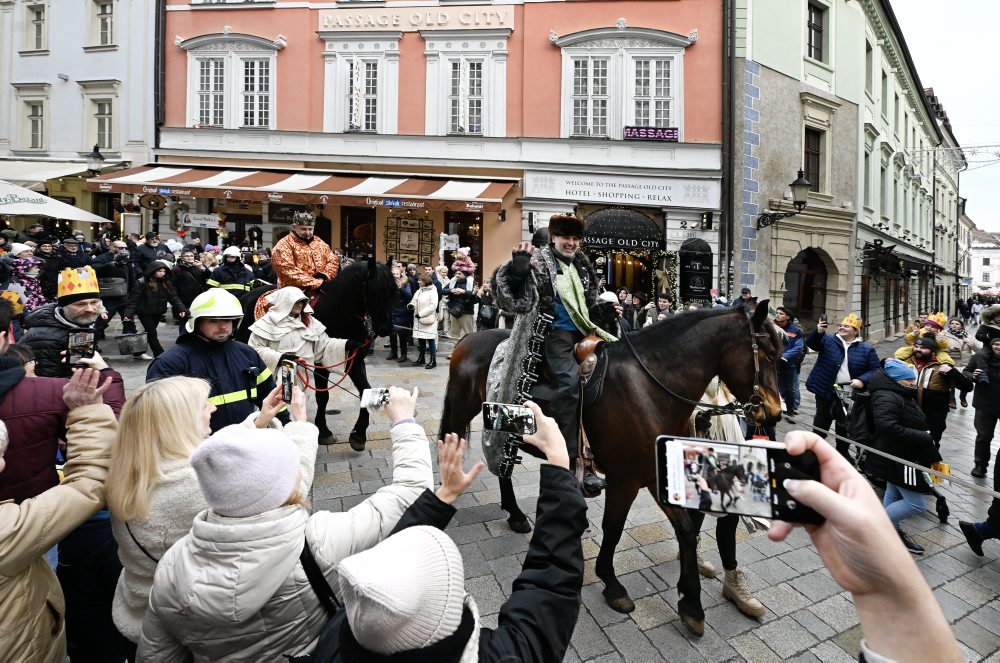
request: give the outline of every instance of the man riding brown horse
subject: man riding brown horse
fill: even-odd
[[[499,309],[516,312],[514,330],[524,327],[532,331],[528,347],[511,349],[513,353],[506,365],[507,379],[501,383],[516,386],[518,400],[530,398],[540,404],[544,412],[555,419],[566,440],[573,470],[577,461],[580,418],[580,390],[578,365],[573,355],[574,345],[588,335],[595,334],[607,341],[618,340],[609,330],[614,329],[614,319],[622,314],[619,306],[598,300],[598,280],[587,258],[579,249],[583,231],[583,222],[573,215],[553,215],[548,226],[549,244],[537,251],[528,243],[519,244],[512,252],[512,259],[499,268],[494,277],[494,292]],[[589,471],[584,478],[585,493],[596,496],[606,485],[604,480]],[[535,355],[541,355],[541,371],[532,365],[531,347],[536,347]]]

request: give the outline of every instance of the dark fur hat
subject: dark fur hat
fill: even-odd
[[[548,225],[548,232],[550,237],[555,236],[574,236],[582,238],[584,233],[584,225],[581,219],[574,215],[560,214],[556,214],[551,217]]]

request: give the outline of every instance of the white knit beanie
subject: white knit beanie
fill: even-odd
[[[33,250],[31,246],[21,243],[12,243],[10,246],[10,252],[12,256],[16,258],[22,253],[29,250]]]
[[[300,454],[294,443],[280,430],[250,428],[240,425],[230,425],[215,433],[197,448],[190,458],[206,501],[213,511],[219,515],[230,517],[249,517],[280,507],[289,499],[298,479],[300,468]]]
[[[461,554],[452,540],[440,530],[429,526],[415,526],[403,530],[368,550],[344,559],[338,566],[339,585],[351,630],[358,643],[366,649],[384,655],[424,648],[442,640],[456,632],[461,624],[465,594],[464,569]]]

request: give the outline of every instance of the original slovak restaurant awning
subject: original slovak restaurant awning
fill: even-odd
[[[151,164],[88,179],[87,187],[89,191],[130,193],[308,204],[331,204],[425,210],[500,212],[503,197],[518,180],[514,179],[482,179],[450,176],[416,175],[305,170],[217,168]]]

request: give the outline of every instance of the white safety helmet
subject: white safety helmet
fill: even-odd
[[[235,246],[231,246],[226,248],[223,252],[223,257],[232,256],[239,258],[241,257],[241,252],[239,248]]]
[[[234,329],[238,327],[243,317],[242,307],[238,299],[231,293],[221,288],[212,288],[200,294],[193,300],[189,309],[190,316],[185,326],[186,332],[193,333],[196,327],[196,323],[199,318],[229,319],[234,321]]]

